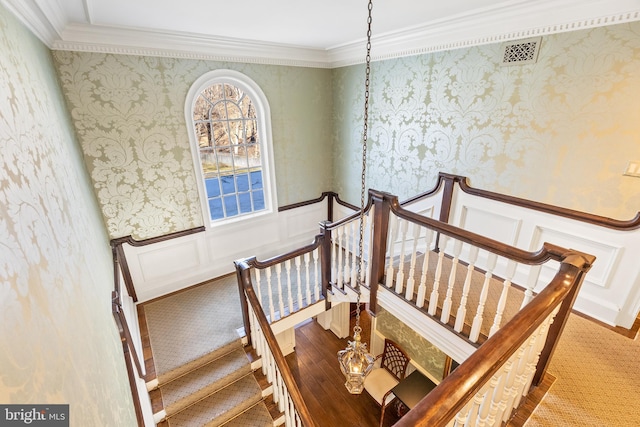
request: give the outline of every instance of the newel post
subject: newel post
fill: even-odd
[[[389,194],[370,189],[369,193],[373,204],[373,209],[372,234],[370,248],[371,254],[370,285],[370,304],[369,309],[373,314],[377,314],[378,310],[377,303],[377,292],[379,284],[384,281],[385,267],[385,261],[388,235],[390,208]]]
[[[460,182],[461,179],[467,179],[457,175],[446,174],[441,172],[439,175],[439,180],[444,183],[443,191],[440,209],[439,220],[440,221],[448,224],[453,200],[454,188],[456,182]],[[435,247],[435,251],[439,253],[439,243],[440,233],[438,232],[436,236]]]
[[[329,221],[322,221],[320,224],[320,232],[323,239],[320,248],[321,276],[321,289],[325,302],[325,309],[328,310],[332,307],[328,297],[329,292],[331,288],[331,258],[332,240],[331,231],[328,227],[331,222]]]
[[[535,374],[532,381],[533,386],[539,385],[543,379],[560,337],[563,331],[576,298],[586,275],[595,260],[594,256],[577,252],[573,252],[562,261],[560,269],[567,272],[565,276],[574,278],[569,285],[571,289],[561,304],[560,308],[554,320],[549,329],[545,343],[540,355]]]
[[[233,261],[236,268],[236,274],[239,293],[242,315],[245,334],[249,344],[252,344],[251,330],[250,326],[247,299],[245,292],[245,280],[250,279],[250,270],[244,260]]]

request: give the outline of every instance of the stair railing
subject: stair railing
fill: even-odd
[[[563,258],[559,271],[551,282],[509,322],[492,336],[398,422],[396,427],[431,427],[472,425],[500,426],[507,422],[531,386],[536,383],[544,373],[582,282],[593,261],[593,257],[573,252]]]
[[[323,286],[329,290],[333,289],[344,293],[347,288],[356,289],[356,277],[359,263],[361,272],[360,283],[367,287],[369,286],[369,278],[370,248],[374,237],[373,230],[374,209],[369,198],[369,203],[365,206],[363,218],[363,254],[359,254],[359,211],[336,222],[325,221],[321,223],[321,233],[324,237],[322,253],[327,255],[323,258],[326,263],[324,270],[327,274],[323,278]]]
[[[258,260],[254,257],[243,259],[235,262],[237,272],[245,266],[249,271],[249,279],[251,284],[256,285],[255,290],[257,298],[263,310],[267,315],[268,322],[272,323],[313,304],[327,298],[327,289],[323,285],[324,274],[322,270],[323,263],[321,247],[324,240],[323,235],[318,235],[311,244],[288,253],[262,261]],[[245,332],[249,341],[251,341],[251,334],[247,301],[241,297],[241,302]],[[239,279],[238,283],[240,295],[244,294],[243,284]],[[253,281],[250,275],[251,270],[254,274]]]
[[[245,331],[258,355],[262,358],[262,370],[273,387],[273,398],[279,409],[285,415],[285,426],[316,427],[314,422],[288,365],[280,348],[262,307],[260,300],[252,284],[250,275],[251,267],[250,263],[245,260],[235,261],[238,281],[241,285],[243,306],[249,326]],[[319,245],[319,239],[316,239],[315,245]],[[256,262],[254,258],[254,266]]]
[[[538,252],[528,252],[407,210],[400,205],[396,196],[371,190],[370,194],[378,216],[383,218],[377,222],[387,224],[388,231],[376,229],[376,245],[373,250],[375,260],[371,274],[381,284],[417,307],[422,309],[443,325],[448,325],[457,333],[475,344],[493,334],[516,313],[504,313],[516,277],[525,283],[517,283],[525,290],[520,309],[533,299],[533,290],[537,284],[541,265],[551,260],[561,262],[568,250],[545,242]],[[493,295],[497,302],[488,310],[487,297]],[[372,297],[371,310],[377,312],[376,302]],[[378,292],[374,284],[372,293]]]
[[[146,376],[145,363],[144,359],[136,347],[128,318],[133,322],[137,314],[135,304],[138,300],[123,245],[128,244],[134,246],[143,246],[203,231],[204,227],[195,228],[159,237],[142,240],[136,240],[131,236],[112,239],[111,244],[114,270],[114,289],[111,296],[112,313],[119,332],[123,348],[123,353],[127,370],[138,426],[145,426],[141,399],[136,382],[138,378],[145,380]],[[123,288],[121,282],[125,283]]]

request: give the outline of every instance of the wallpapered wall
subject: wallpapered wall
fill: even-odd
[[[20,404],[70,404],[71,426],[111,425],[134,426],[136,422],[120,341],[111,313],[110,296],[113,275],[107,238],[58,83],[49,51],[0,5],[0,402]]]
[[[446,355],[436,347],[394,316],[382,308],[378,314],[376,320],[376,329],[384,336],[396,342],[409,356],[413,361],[424,369],[436,379],[442,379],[444,370]]]
[[[280,206],[311,199],[331,189],[332,151],[331,128],[331,75],[330,70],[178,59],[57,51],[54,56],[59,75],[109,233],[112,238],[131,235],[137,238],[153,237],[198,226],[203,224],[184,114],[185,98],[192,83],[203,74],[213,69],[232,69],[246,74],[262,88],[270,104],[272,116],[273,141],[278,200]]]
[[[621,219],[630,219],[640,208],[640,179],[622,176],[629,160],[640,160],[640,22],[543,36],[537,64],[501,66],[500,43],[377,62],[372,67],[368,186],[396,194],[402,199],[432,188],[439,170],[468,176],[473,186]],[[363,65],[333,70],[334,103],[335,173],[336,190],[350,201],[358,200],[359,146],[362,124],[363,94]]]

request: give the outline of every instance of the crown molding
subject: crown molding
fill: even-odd
[[[43,3],[43,7],[35,0],[0,0],[1,3],[15,16],[37,37],[46,45],[50,48],[54,40],[60,39],[62,30],[65,24],[62,11],[58,0],[52,0]]]
[[[83,24],[69,24],[63,32],[61,40],[55,40],[49,48],[56,50],[84,51],[151,56],[157,56],[235,62],[268,64],[318,68],[327,68],[331,65],[326,50],[240,39],[205,36],[199,34],[157,31],[141,29],[123,28]]]
[[[134,28],[124,28],[74,23],[67,23],[59,0],[0,0],[16,16],[41,40],[51,49],[181,58],[319,68],[336,68],[364,62],[365,39],[327,49],[312,49],[307,47],[201,35],[192,33],[166,32]],[[375,61],[485,44],[640,20],[640,6],[638,0],[538,0],[530,3],[516,0],[480,10],[476,10],[419,26],[373,36],[372,59]]]
[[[376,61],[486,44],[497,43],[531,37],[636,21],[640,20],[640,6],[634,1],[635,9],[604,15],[591,11],[582,3],[584,17],[577,19],[568,19],[556,2],[544,1],[502,9],[498,12],[488,10],[483,13],[475,13],[472,19],[468,16],[459,16],[445,21],[372,37],[372,60]],[[330,68],[335,68],[352,65],[364,62],[364,44],[364,40],[329,49]],[[531,24],[544,21],[549,23],[543,26]],[[626,6],[630,1],[618,1]],[[554,9],[554,14],[550,16],[549,11]],[[613,0],[607,6],[615,5]],[[555,3],[553,9],[550,3]]]

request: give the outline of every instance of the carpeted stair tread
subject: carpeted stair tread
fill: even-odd
[[[177,413],[167,419],[169,427],[196,427],[209,426],[213,427],[222,425],[258,403],[262,400],[261,390],[253,374],[248,374],[237,381]]]
[[[167,372],[158,375],[158,382],[160,386],[168,383],[184,375],[197,369],[202,366],[223,356],[237,349],[242,349],[243,345],[241,339],[236,335],[235,339],[229,342],[222,344],[214,350],[206,354],[193,359],[185,364],[178,366]]]
[[[252,372],[249,360],[246,355],[245,351],[241,346],[231,352],[200,367],[160,387],[167,416],[171,416],[182,409],[204,398],[217,390],[222,388],[248,374]]]
[[[232,274],[206,284],[189,289],[159,300],[145,304],[145,314],[157,377],[161,384],[186,373],[205,363],[228,352],[218,353],[219,349],[237,341],[239,337],[235,330],[243,325],[236,276]]]
[[[223,427],[272,427],[274,423],[271,415],[263,402],[261,402],[243,413],[239,416],[224,424]]]

